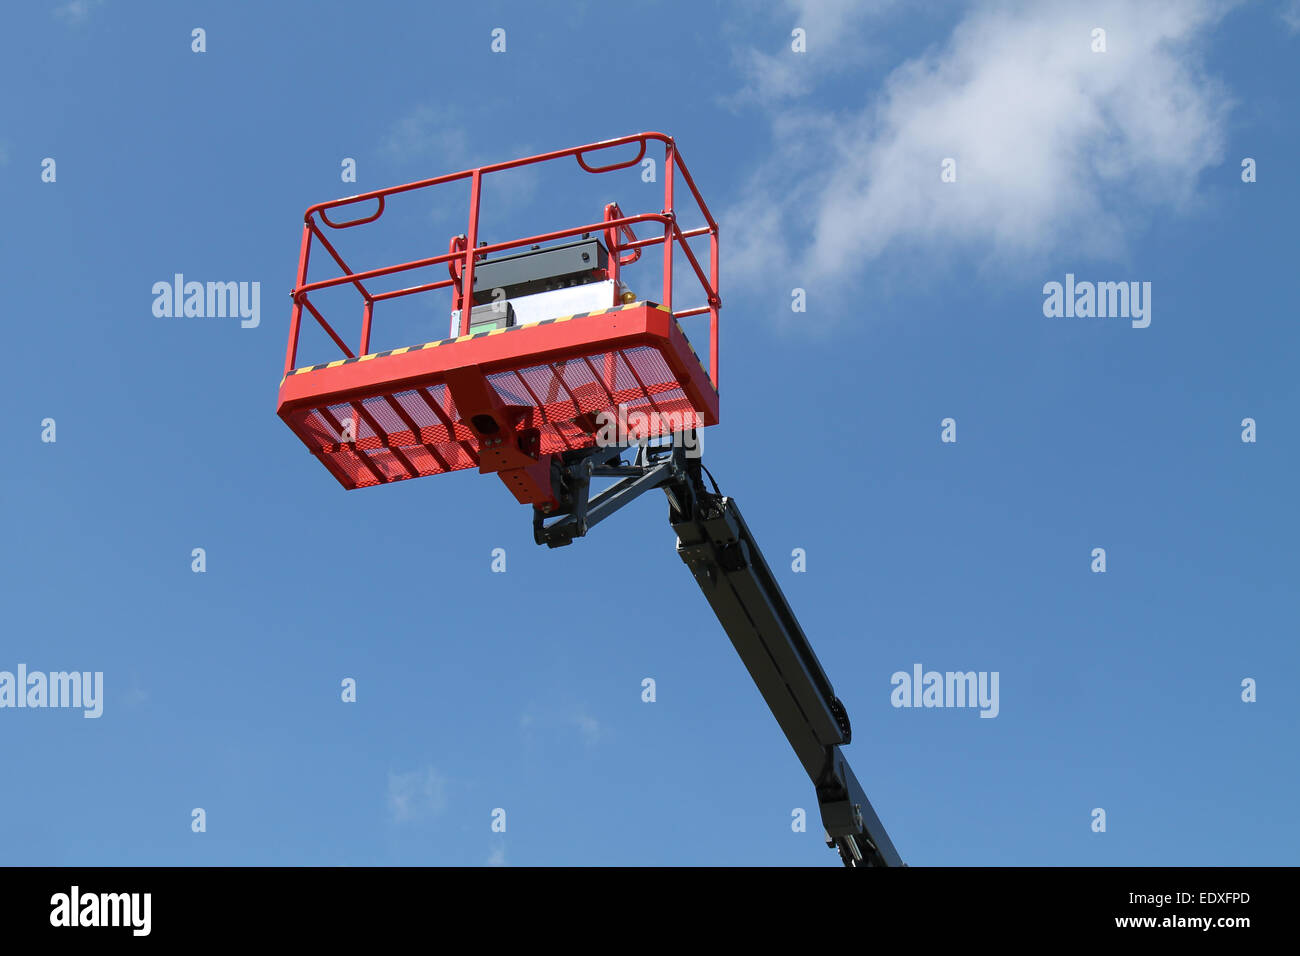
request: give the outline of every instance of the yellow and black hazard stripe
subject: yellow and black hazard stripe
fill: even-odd
[[[504,328],[490,330],[432,342],[353,357],[322,364],[297,368],[290,371],[289,376],[385,357],[483,338],[537,326],[546,325],[649,306],[662,311],[668,311],[664,306],[651,302],[638,302],[603,310],[580,313]]]

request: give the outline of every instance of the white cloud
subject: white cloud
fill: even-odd
[[[1287,0],[1283,3],[1280,14],[1287,27],[1293,32],[1300,32],[1300,0]]]
[[[604,728],[597,719],[585,713],[578,713],[573,718],[573,723],[577,726],[584,741],[588,746],[593,746],[601,739],[605,732]]]
[[[102,5],[103,0],[72,0],[55,8],[54,15],[68,24],[80,24],[86,21],[94,9]]]
[[[437,160],[439,164],[438,172],[455,172],[469,164],[469,146],[465,124],[459,121],[450,110],[421,104],[395,122],[382,144],[383,151],[392,157],[403,160]]]
[[[933,252],[965,247],[985,261],[1012,262],[1062,249],[1101,256],[1122,254],[1127,230],[1158,206],[1176,209],[1192,195],[1200,172],[1222,160],[1227,95],[1197,64],[1198,45],[1226,8],[1221,3],[1131,4],[1112,1],[1085,5],[998,3],[967,14],[941,47],[898,66],[866,106],[842,114],[813,109],[786,109],[772,115],[773,154],[750,178],[747,199],[727,212],[728,260],[724,274],[741,283],[761,282],[766,277],[798,276],[798,285],[849,279],[863,264],[892,250]],[[950,156],[957,162],[957,183],[940,182],[940,162]],[[1091,30],[1100,25],[1107,31],[1107,52],[1091,52]]]
[[[497,136],[488,136],[476,141],[469,136],[468,130],[485,129],[481,123],[466,122],[452,107],[418,105],[394,123],[380,144],[381,152],[394,162],[418,166],[420,178],[436,176],[529,155],[539,151],[530,147],[502,142]],[[535,166],[490,173],[483,181],[484,207],[497,212],[524,206],[532,200],[539,187],[539,174]],[[445,193],[438,196],[438,202],[446,202]]]
[[[394,823],[404,823],[422,819],[440,813],[446,806],[446,781],[431,766],[422,770],[399,774],[390,772],[388,776],[388,808]]]
[[[733,62],[745,80],[739,92],[720,98],[724,105],[737,106],[752,103],[768,104],[807,94],[820,76],[837,72],[851,65],[858,66],[884,50],[859,28],[863,22],[880,16],[895,6],[897,0],[782,0],[779,12],[772,9],[771,0],[752,0],[747,6],[754,15],[741,18],[751,41],[760,36],[764,38],[764,48],[746,44],[733,50]],[[792,31],[797,28],[804,31],[805,52],[794,53]]]
[[[610,734],[609,729],[580,706],[565,710],[549,709],[539,715],[531,711],[522,714],[519,722],[520,730],[528,737],[538,730],[554,730],[568,728],[576,729],[586,747],[592,747]]]

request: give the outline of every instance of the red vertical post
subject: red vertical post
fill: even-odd
[[[373,312],[373,300],[367,299],[364,304],[361,338],[359,346],[358,356],[364,355],[369,353],[369,349],[371,334],[371,327]]]
[[[472,171],[470,211],[466,239],[466,257],[462,277],[461,311],[459,336],[469,334],[471,312],[473,307],[474,289],[474,263],[477,238],[481,181],[481,170],[477,168]]]
[[[607,272],[608,278],[614,282],[614,306],[619,305],[619,290],[618,286],[620,277],[619,244],[619,233],[617,229],[605,228],[605,233],[610,259]],[[623,215],[617,203],[609,203],[605,205],[604,220],[608,222]]]
[[[609,256],[606,276],[613,282],[613,306],[616,307],[621,303],[619,286],[620,270],[619,230],[615,228],[605,228],[605,233]],[[604,364],[605,386],[612,396],[616,389],[616,376],[615,353],[606,353]],[[604,211],[604,221],[608,222],[614,219],[622,217],[622,211],[616,202],[606,204]]]
[[[719,241],[718,230],[716,226],[711,232],[711,268],[710,272],[713,300],[710,304],[710,372],[715,390],[719,390],[719,311],[717,303],[720,296],[719,273]]]
[[[285,362],[284,376],[291,372],[295,365],[301,322],[302,306],[295,296],[291,317],[291,326]],[[310,225],[305,222],[300,248],[300,255],[295,290],[305,285],[309,258],[311,239]]]
[[[675,155],[674,142],[670,139],[665,144],[664,174],[665,178],[664,197],[664,213],[670,220],[665,226],[664,255],[664,270],[662,302],[672,312],[673,259],[674,255],[673,236],[674,219],[673,210],[674,199],[673,194]]]
[[[456,270],[458,265],[455,260],[449,260],[448,265],[449,275],[453,283],[452,290],[453,310],[458,311],[462,308],[460,278]],[[450,240],[448,252],[454,254],[464,249],[465,236],[455,236]]]

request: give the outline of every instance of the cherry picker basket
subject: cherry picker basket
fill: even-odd
[[[474,467],[499,474],[519,501],[543,507],[554,502],[550,486],[550,457],[605,442],[654,438],[718,423],[718,228],[671,138],[652,131],[611,140],[499,163],[312,206],[306,212],[278,414],[344,488],[353,489]],[[616,202],[607,204],[601,220],[502,242],[480,243],[478,235],[483,179],[506,170],[573,159],[583,172],[597,175],[640,165],[650,143],[662,144],[663,209],[626,215]],[[357,272],[349,267],[330,235],[376,223],[393,197],[467,180],[470,197],[466,232],[451,239],[448,253]],[[452,326],[446,338],[375,352],[369,350],[377,303],[450,290]],[[360,335],[355,353],[312,300],[312,293],[348,286],[361,298]],[[657,301],[638,299],[623,285],[622,272],[652,246],[662,246],[662,291]],[[320,364],[296,365],[304,311],[321,326],[343,357]],[[679,250],[701,288],[704,304],[674,309],[674,265]],[[673,206],[675,180],[680,176],[705,224],[682,230]],[[383,292],[372,286],[386,277],[442,267],[447,277]],[[680,319],[708,314],[707,368],[682,330]],[[341,274],[308,282],[309,259],[314,249],[324,249]],[[600,166],[589,163],[593,153],[620,148],[636,152]],[[708,236],[708,273],[691,247],[692,239]],[[637,226],[650,225],[653,233],[638,237]],[[360,206],[362,214],[338,221],[341,216]]]

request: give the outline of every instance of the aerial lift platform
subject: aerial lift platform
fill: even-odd
[[[851,739],[850,721],[734,500],[721,494],[698,455],[697,430],[719,422],[719,319],[718,227],[671,137],[646,132],[373,191],[312,206],[305,217],[278,414],[341,486],[354,489],[469,468],[498,475],[518,502],[532,506],[535,541],[552,548],[564,546],[652,488],[665,492],[679,557],[686,563],[816,789],[826,839],[847,866],[899,866],[903,863],[841,750]],[[507,241],[479,241],[483,179],[509,170],[573,160],[586,174],[599,175],[639,166],[653,144],[662,147],[663,204],[660,210],[626,215],[617,203],[606,203],[601,220]],[[354,271],[338,249],[340,233],[377,223],[394,197],[467,182],[470,196],[466,232],[450,238],[447,253]],[[449,337],[381,351],[370,350],[376,303],[439,292],[450,294]],[[311,295],[348,286],[361,298],[360,335],[355,352],[327,320]],[[660,301],[639,299],[626,284],[625,271],[656,245],[662,254]],[[314,320],[343,355],[319,364],[297,364],[304,316]],[[674,308],[674,261],[679,251],[704,297],[697,306]],[[682,329],[681,320],[707,316],[707,368]],[[683,230],[673,203],[679,178],[704,224]],[[309,263],[315,250],[323,250],[340,274],[309,282]],[[690,243],[708,239],[707,272]],[[594,479],[614,479],[614,483],[594,493]]]

